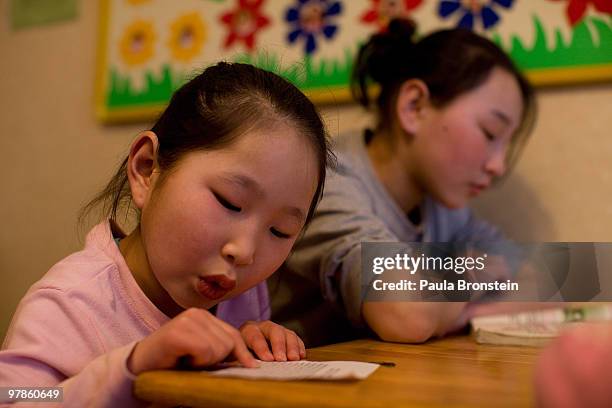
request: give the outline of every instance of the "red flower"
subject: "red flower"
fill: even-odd
[[[583,17],[590,2],[594,6],[597,11],[603,13],[612,14],[612,0],[569,0],[566,11],[567,16],[571,26],[575,26]],[[559,0],[551,0],[554,1],[561,1]]]
[[[423,0],[372,0],[372,8],[363,13],[360,19],[363,23],[370,24],[376,24],[379,31],[385,31],[390,20],[396,17],[406,18],[410,15],[411,11],[419,7]]]
[[[258,30],[270,24],[269,19],[261,13],[261,6],[265,0],[238,0],[235,8],[221,16],[219,21],[228,26],[229,31],[225,40],[224,47],[228,48],[237,41],[242,41],[250,52],[254,49],[255,41],[255,35]]]

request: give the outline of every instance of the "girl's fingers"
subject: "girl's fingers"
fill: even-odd
[[[269,341],[272,351],[272,356],[275,361],[299,360],[306,357],[306,349],[303,342],[296,333],[270,321],[262,322],[249,322],[242,326],[241,333],[251,348],[264,360],[269,360],[265,357],[269,352],[269,348],[266,339]],[[262,354],[261,350],[265,348],[266,352]],[[255,349],[256,344],[257,350]]]
[[[287,361],[287,346],[285,332],[286,330],[282,327],[273,323],[269,327],[266,334],[270,342],[272,348],[272,352],[275,360],[280,361]]]
[[[300,358],[302,359],[306,358],[306,348],[304,343],[300,337],[296,334],[300,347]]]
[[[230,325],[218,319],[215,319],[218,321],[219,327],[229,335],[233,340],[233,344],[232,353],[241,364],[246,367],[251,368],[258,367],[258,363],[248,349],[244,341],[240,332],[236,329]]]
[[[197,366],[207,366],[222,361],[226,356],[230,354],[234,346],[232,337],[221,329],[213,325],[206,327],[202,327],[197,336],[191,337],[195,343],[193,346],[192,359],[193,364]]]
[[[292,331],[284,329],[286,340],[286,354],[288,359],[293,361],[300,360],[300,345],[298,340],[298,336]]]
[[[233,354],[240,363],[244,366],[248,368],[255,368],[259,366],[259,365],[253,356],[248,349],[242,338],[238,332],[234,339],[234,343]]]
[[[223,360],[232,353],[240,363],[247,367],[253,367],[257,366],[256,361],[248,350],[240,334],[236,329],[207,312],[201,311],[204,313],[195,313],[189,316],[194,318],[193,322],[190,326],[194,334],[191,338],[195,343],[192,347],[193,364],[203,366],[214,364]]]
[[[271,352],[268,345],[267,341],[264,335],[258,326],[254,325],[247,325],[242,329],[241,333],[248,347],[254,351],[257,356],[261,359],[265,361],[273,361],[274,357]]]

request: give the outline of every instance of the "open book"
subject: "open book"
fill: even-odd
[[[544,345],[554,338],[558,336],[561,331],[582,322],[612,321],[612,304],[575,307],[558,308],[525,312],[514,314],[493,315],[476,317],[471,320],[472,333],[477,343],[486,344],[509,345],[518,345],[539,347]]]

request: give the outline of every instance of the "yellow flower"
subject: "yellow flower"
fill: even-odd
[[[173,57],[179,61],[188,62],[193,58],[199,54],[206,37],[206,30],[202,20],[197,12],[182,15],[171,24],[171,32],[169,44]]]
[[[129,25],[125,30],[119,45],[120,49],[120,53],[125,63],[131,66],[142,64],[152,57],[154,45],[155,37],[153,26],[150,22],[142,20],[136,20]]]

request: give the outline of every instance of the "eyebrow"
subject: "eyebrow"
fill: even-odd
[[[234,174],[230,173],[222,176],[222,179],[228,182],[236,185],[242,188],[252,191],[256,196],[260,197],[264,197],[265,193],[263,189],[259,183],[252,178],[246,175],[242,174]],[[305,219],[305,215],[303,211],[299,208],[294,206],[285,206],[282,210],[289,215],[295,217],[299,222],[303,222]]]

